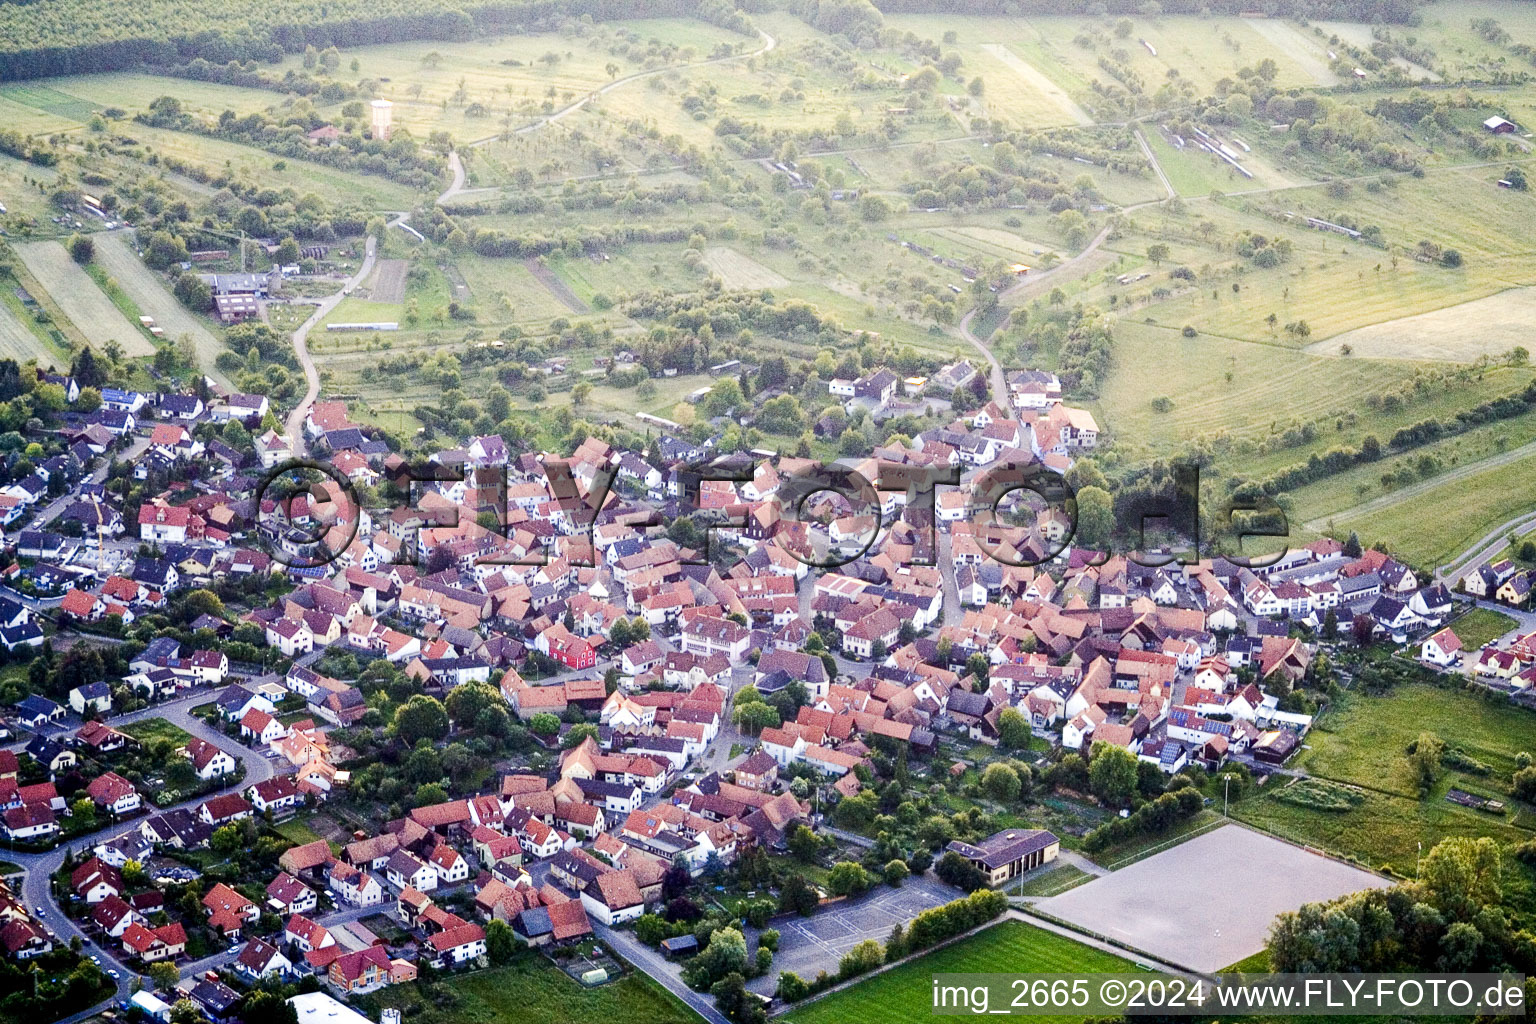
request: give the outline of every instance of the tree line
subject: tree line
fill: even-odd
[[[250,60],[275,63],[288,53],[302,53],[307,48],[349,47],[428,39],[461,41],[532,28],[550,28],[580,17],[605,20],[675,16],[695,17],[744,34],[752,31],[749,19],[726,0],[452,0],[331,0],[321,8],[302,0],[271,0],[262,4],[209,3],[204,0],[142,0],[130,5],[101,3],[96,0],[39,0],[29,4],[0,4],[0,79],[11,80],[120,70],[144,66],[182,65],[199,58],[218,64]]]

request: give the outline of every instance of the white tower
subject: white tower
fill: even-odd
[[[382,140],[388,140],[391,131],[392,111],[392,104],[389,100],[378,99],[371,101],[372,117],[371,124],[373,137]]]

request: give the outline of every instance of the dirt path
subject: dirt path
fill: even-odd
[[[1136,128],[1133,133],[1140,147],[1165,190],[1169,199],[1177,197],[1177,192],[1158,161],[1153,150],[1147,142],[1140,128]]]
[[[1523,537],[1536,530],[1536,511],[1509,520],[1487,533],[1458,558],[1438,568],[1435,572],[1436,578],[1454,583],[1474,567],[1483,563],[1508,546],[1510,536]]]
[[[1054,267],[1035,274],[998,294],[1000,304],[1015,305],[1034,297],[1048,286],[1054,286],[1058,280],[1067,279],[1092,270],[1100,261],[1097,252],[1108,237],[1112,227],[1106,225],[1090,242],[1083,251]],[[994,398],[1001,402],[1007,394],[1006,378],[1002,366],[985,342],[973,333],[970,326],[977,311],[974,307],[964,315],[958,325],[959,334],[989,363]]]
[[[1001,43],[987,43],[980,46],[983,50],[995,57],[1026,81],[1029,85],[1056,103],[1064,113],[1079,125],[1090,125],[1094,123],[1093,118],[1060,87],[1046,75],[1014,53]]]
[[[1434,488],[1513,463],[1536,454],[1536,441],[1456,467],[1446,472],[1354,506],[1319,517],[1305,523],[1303,527],[1314,532],[1322,532],[1331,523],[1344,523],[1375,513],[1421,496]]]
[[[579,314],[590,313],[590,307],[577,296],[568,285],[536,258],[524,259],[523,264],[532,276],[572,312]]]

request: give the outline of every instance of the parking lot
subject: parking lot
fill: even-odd
[[[924,910],[957,899],[962,894],[929,875],[907,879],[899,890],[882,886],[869,895],[826,906],[809,918],[793,916],[776,919],[768,925],[780,931],[780,943],[772,971],[748,984],[755,991],[771,994],[776,984],[778,972],[788,970],[809,981],[823,970],[835,974],[842,956],[860,942],[871,939],[884,943],[894,925],[907,922]]]
[[[1263,949],[1272,921],[1283,911],[1390,883],[1374,874],[1236,825],[1227,825],[1035,905],[1039,910],[1179,965],[1203,972],[1217,971]]]

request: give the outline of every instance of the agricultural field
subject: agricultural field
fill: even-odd
[[[1355,356],[1374,358],[1470,362],[1481,356],[1497,357],[1530,342],[1529,325],[1536,314],[1536,288],[1520,287],[1464,303],[1354,329],[1308,347],[1307,352],[1336,355],[1347,346]]]
[[[142,311],[144,315],[152,316],[164,331],[166,339],[175,340],[185,335],[192,339],[202,371],[224,383],[228,382],[214,364],[216,357],[227,348],[207,325],[176,299],[158,276],[143,264],[122,234],[102,233],[94,236],[96,260]]]
[[[1531,473],[1536,471],[1536,451],[1527,449],[1525,454],[1498,461],[1488,460],[1464,475],[1450,474],[1430,481],[1417,490],[1403,489],[1382,503],[1329,517],[1334,529],[1355,531],[1362,537],[1390,545],[1392,549],[1416,564],[1432,566],[1442,564],[1498,525],[1531,510]]]
[[[227,141],[134,123],[123,124],[121,134],[142,145],[147,152],[179,159],[212,172],[221,171],[277,189],[292,187],[299,196],[311,193],[328,202],[362,205],[369,209],[394,211],[412,208],[418,197],[409,188],[381,176],[355,173],[307,161],[276,157],[262,150]]]
[[[1121,972],[1134,969],[1130,961],[1017,920],[1006,920],[975,935],[926,954],[828,996],[786,1011],[782,1018],[792,1024],[841,1024],[862,1018],[870,1006],[878,1006],[881,1019],[896,1024],[914,1024],[932,1019],[932,978],[934,974],[997,971],[1005,965],[1008,971],[1023,973],[1078,972]],[[1020,1017],[1039,1021],[1072,1019],[1065,1017]]]
[[[74,130],[80,127],[79,123],[70,118],[33,105],[12,96],[13,89],[0,89],[0,121],[9,129],[27,136],[41,135],[57,132]]]
[[[380,97],[392,101],[394,122],[421,137],[443,130],[460,142],[476,141],[527,125],[620,79],[707,59],[719,47],[757,48],[759,43],[723,29],[689,19],[653,19],[584,26],[571,32],[522,34],[467,42],[418,41],[349,49],[346,57],[358,61],[358,74],[381,80]],[[292,55],[278,66],[277,71],[302,70],[302,57]]]
[[[62,360],[54,347],[45,341],[31,311],[25,308],[15,293],[17,285],[13,278],[0,276],[0,289],[4,289],[4,294],[0,294],[0,357],[14,359],[19,363],[34,359],[42,366],[58,366]]]
[[[109,343],[116,342],[127,356],[133,357],[153,355],[153,347],[138,325],[130,322],[112,301],[70,257],[59,242],[36,242],[14,246],[27,268],[96,350],[105,350]]]
[[[736,250],[725,246],[716,246],[706,250],[703,254],[704,263],[711,273],[716,276],[727,290],[755,290],[782,287],[790,283],[783,276]]]

